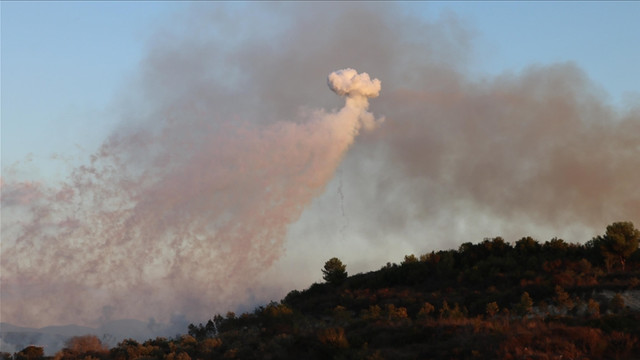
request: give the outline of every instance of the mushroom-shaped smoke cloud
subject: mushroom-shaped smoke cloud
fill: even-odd
[[[378,96],[381,89],[381,83],[379,79],[373,79],[372,81],[367,73],[358,74],[357,71],[351,68],[346,68],[348,69],[339,70],[332,73],[328,76],[328,83],[330,88],[339,95],[351,97],[359,97],[374,98]]]
[[[367,130],[371,130],[376,127],[378,123],[383,121],[383,118],[375,120],[371,114],[366,112],[368,108],[368,98],[374,98],[379,95],[381,88],[381,80],[374,78],[372,81],[368,73],[364,73],[358,74],[357,70],[350,68],[334,71],[328,77],[327,81],[330,89],[340,96],[346,96],[346,105],[344,110],[350,109],[354,111],[361,111],[359,116],[361,125]],[[360,128],[357,125],[356,131]]]

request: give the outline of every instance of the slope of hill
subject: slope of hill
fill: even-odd
[[[250,313],[217,315],[203,324],[188,325],[188,334],[171,338],[158,337],[141,342],[126,339],[110,349],[74,347],[58,352],[56,360],[92,357],[103,360],[154,359],[174,360],[231,358],[244,359],[518,359],[634,359],[640,354],[640,254],[638,248],[639,232],[625,222],[629,237],[615,237],[612,232],[583,244],[570,244],[556,238],[542,244],[527,236],[510,245],[501,238],[488,239],[476,244],[464,243],[458,249],[434,252],[418,256],[407,255],[401,264],[386,264],[380,270],[348,277],[338,258],[328,261],[323,272],[328,283],[311,285],[307,290],[290,292],[282,301],[260,306]],[[21,352],[10,356],[18,360],[38,360]]]

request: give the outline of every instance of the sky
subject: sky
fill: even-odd
[[[81,3],[57,2],[6,2],[2,4],[3,97],[2,126],[2,163],[4,168],[29,156],[40,160],[38,165],[30,167],[31,175],[45,175],[39,168],[46,167],[46,175],[65,173],[54,166],[43,165],[53,153],[76,159],[86,151],[94,150],[117,121],[112,103],[116,93],[125,86],[145,54],[146,45],[162,23],[173,21],[179,13],[190,7],[187,3],[166,1],[147,2],[95,2]],[[400,6],[418,17],[433,19],[443,14],[452,13],[474,34],[474,58],[467,66],[477,75],[494,75],[507,71],[519,71],[530,65],[572,61],[582,68],[592,80],[606,91],[611,103],[622,106],[637,100],[639,75],[633,70],[640,61],[640,50],[634,45],[639,37],[636,21],[640,6],[634,2],[594,2],[425,2],[410,2]],[[250,4],[225,5],[251,8]]]
[[[0,320],[29,327],[71,323],[94,326],[114,317],[168,322],[173,315],[199,321],[230,309],[245,310],[321,280],[320,268],[329,257],[340,256],[350,273],[376,270],[388,262],[400,262],[405,254],[421,254],[501,235],[509,242],[528,235],[545,242],[554,236],[581,243],[600,233],[613,221],[630,220],[640,224],[640,95],[639,2],[361,2],[345,3],[159,2],[1,2],[2,285]]]

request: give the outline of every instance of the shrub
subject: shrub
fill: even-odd
[[[594,317],[599,317],[600,315],[600,304],[596,301],[593,299],[589,299],[587,306],[587,310],[590,315]]]
[[[499,312],[499,307],[497,303],[495,302],[491,302],[486,305],[486,313],[488,317],[492,317]]]
[[[338,348],[348,348],[349,344],[345,336],[344,329],[340,327],[336,328],[330,328],[322,329],[318,331],[317,336],[318,340],[323,344]]]
[[[417,315],[418,318],[421,319],[427,318],[435,309],[435,307],[431,304],[429,302],[425,302],[419,311]]]
[[[611,299],[610,304],[610,308],[614,313],[618,313],[624,310],[625,306],[625,302],[620,293],[618,293]]]
[[[528,292],[524,292],[521,297],[520,301],[516,306],[516,311],[518,315],[523,316],[531,312],[532,307],[533,305],[533,301],[530,296]]]

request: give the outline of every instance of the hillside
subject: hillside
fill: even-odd
[[[501,238],[486,239],[478,243],[464,243],[458,249],[434,252],[417,256],[408,254],[401,264],[387,264],[377,271],[347,276],[345,266],[337,259],[329,260],[323,271],[326,283],[311,285],[307,290],[290,292],[283,300],[258,307],[252,313],[217,315],[205,323],[188,326],[188,334],[171,339],[158,338],[141,343],[128,339],[109,350],[100,348],[94,340],[93,347],[70,342],[67,349],[57,353],[56,359],[96,358],[101,359],[209,359],[226,358],[249,359],[568,359],[631,359],[640,355],[640,252],[638,248],[639,231],[630,223],[614,223],[607,228],[607,233],[583,244],[569,244],[558,238],[542,243],[526,236],[510,245]],[[24,351],[13,355],[5,354],[5,358],[35,359]]]

